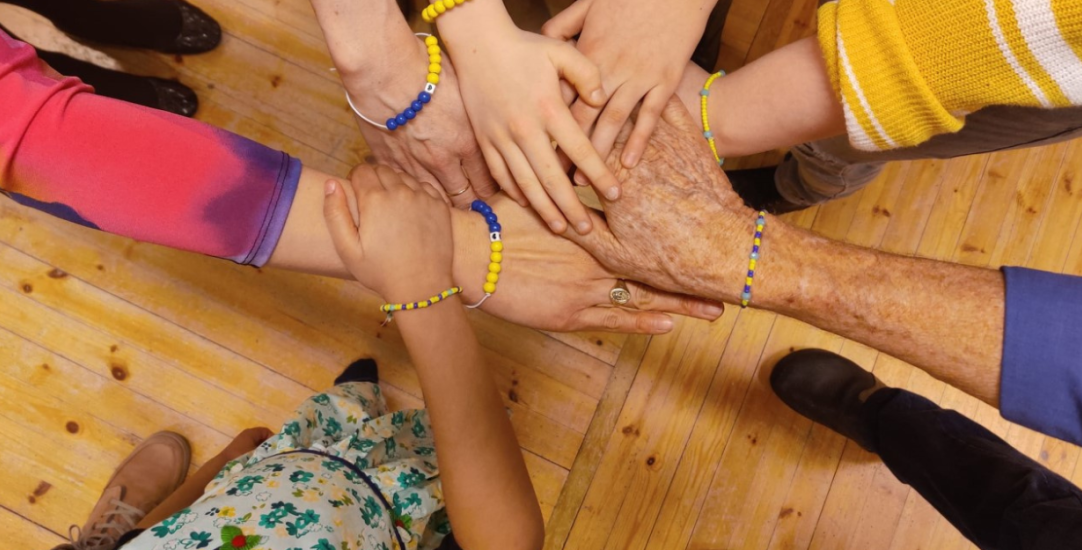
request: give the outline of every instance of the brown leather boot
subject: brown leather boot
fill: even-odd
[[[121,463],[108,483],[83,529],[73,525],[69,534],[71,543],[60,546],[56,550],[112,550],[121,536],[132,530],[142,518],[171,494],[183,483],[190,465],[190,447],[185,437],[169,432],[159,432],[146,439]]]

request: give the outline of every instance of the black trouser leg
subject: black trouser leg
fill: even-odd
[[[891,389],[874,393],[864,409],[876,425],[878,453],[890,470],[903,482],[913,487],[970,540],[984,550],[1065,550],[1082,548],[1082,492],[1065,479],[1025,456],[982,426],[954,411],[944,409],[918,395],[903,390]]]
[[[60,30],[78,37],[103,43],[136,47],[167,48],[173,44],[182,29],[182,22],[177,6],[171,2],[157,0],[5,0],[4,2],[26,8],[39,14],[53,22]]]

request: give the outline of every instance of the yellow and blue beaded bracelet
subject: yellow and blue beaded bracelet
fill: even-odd
[[[495,293],[502,268],[503,253],[504,247],[502,240],[502,227],[499,223],[497,216],[489,205],[482,200],[478,199],[472,202],[470,207],[471,211],[476,212],[484,217],[489,229],[490,249],[490,258],[489,268],[483,288],[485,294],[480,301],[466,307],[473,309],[480,307],[487,299]]]
[[[424,89],[420,92],[415,100],[404,110],[395,116],[388,119],[382,124],[368,118],[357,109],[347,91],[346,94],[347,101],[355,114],[364,121],[379,128],[392,131],[404,126],[416,118],[426,104],[430,102],[440,80],[442,57],[442,51],[439,46],[438,39],[433,35],[421,33],[416,36],[425,36],[424,41],[426,45],[430,63]]]
[[[441,15],[451,10],[460,5],[464,4],[468,0],[436,0],[422,11],[422,17],[425,22],[432,23]]]
[[[762,241],[762,236],[766,223],[766,210],[760,210],[757,215],[752,251],[749,257],[749,265],[743,290],[741,294],[741,307],[746,308],[750,303],[752,296],[752,288],[754,281],[755,271],[760,255],[760,249]],[[724,159],[719,155],[713,133],[710,129],[708,113],[708,99],[710,95],[710,87],[716,80],[725,75],[724,71],[719,71],[709,77],[700,92],[702,123],[705,137],[719,167],[724,166]]]
[[[402,311],[407,311],[419,309],[425,309],[446,299],[462,292],[462,287],[455,286],[436,295],[426,300],[412,303],[385,304],[380,307],[380,311],[387,314],[386,319],[383,324],[385,325],[391,321],[395,312]]]

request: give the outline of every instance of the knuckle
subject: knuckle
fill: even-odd
[[[607,312],[602,319],[602,327],[613,330],[619,328],[620,324],[620,320],[619,315],[615,312]]]
[[[643,288],[633,294],[635,303],[639,308],[646,308],[652,306],[657,300],[657,295],[653,291]]]
[[[622,124],[628,117],[630,113],[628,109],[622,106],[610,104],[606,109],[602,117],[605,122],[615,124]]]

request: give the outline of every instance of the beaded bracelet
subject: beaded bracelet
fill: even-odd
[[[475,304],[466,306],[472,310],[479,307],[496,291],[499,275],[502,269],[501,265],[503,257],[502,252],[504,248],[501,236],[502,226],[498,223],[498,218],[489,205],[482,200],[472,201],[470,210],[482,214],[489,226],[490,250],[491,250],[489,268],[483,288],[485,294],[483,298]]]
[[[721,158],[717,150],[713,132],[710,130],[708,112],[708,99],[710,95],[710,88],[714,81],[725,75],[725,71],[719,71],[709,77],[700,92],[701,100],[701,113],[704,132],[704,137],[706,138],[716,160],[719,166],[724,166],[724,158]]]
[[[422,17],[425,22],[432,23],[442,14],[466,2],[468,0],[437,0],[422,11]]]
[[[436,295],[431,297],[427,300],[413,303],[385,304],[380,307],[380,311],[387,314],[385,321],[381,324],[385,325],[392,321],[394,312],[403,311],[408,311],[418,309],[424,309],[440,302],[454,295],[463,292],[461,287],[455,286]]]
[[[346,99],[354,113],[365,122],[382,129],[392,131],[404,126],[414,119],[426,104],[430,102],[440,80],[442,57],[437,37],[429,34],[420,33],[416,36],[423,36],[428,51],[430,64],[428,68],[427,82],[423,90],[411,104],[408,108],[387,120],[384,125],[370,119],[360,112],[354,104],[348,92],[346,94]]]
[[[760,255],[760,249],[763,230],[766,224],[766,210],[760,210],[757,215],[752,251],[749,257],[749,265],[743,291],[741,295],[741,308],[747,308],[752,296],[752,287],[754,280],[755,271]],[[707,104],[710,93],[710,87],[714,81],[725,75],[724,71],[720,71],[709,77],[700,93],[701,99],[701,111],[704,134],[719,167],[724,165],[724,159],[719,156],[713,133],[710,129]]]

